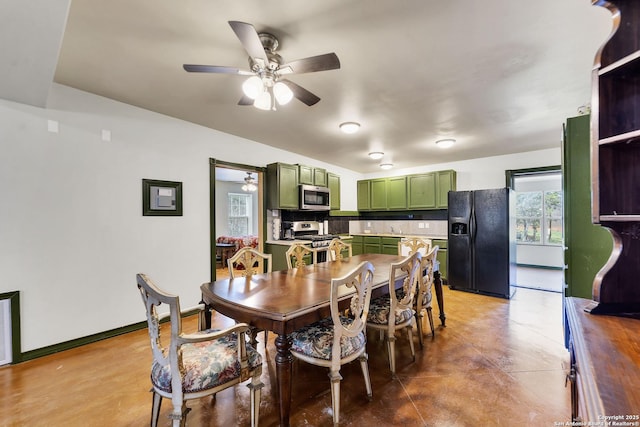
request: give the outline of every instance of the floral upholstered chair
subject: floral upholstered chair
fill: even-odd
[[[285,254],[287,263],[288,269],[303,267],[307,264],[306,259],[311,258],[312,265],[317,263],[317,253],[316,249],[307,246],[301,243],[293,243],[288,249]]]
[[[249,379],[251,423],[252,427],[258,426],[261,391],[263,385],[261,381],[262,365],[261,355],[247,342],[245,337],[250,327],[245,324],[238,324],[223,330],[207,330],[189,334],[182,333],[180,306],[178,297],[162,291],[145,274],[137,274],[137,285],[146,309],[148,326],[153,358],[151,369],[151,376],[153,399],[151,426],[157,427],[162,398],[170,398],[174,407],[170,415],[173,427],[184,427],[188,410],[185,401],[211,395]],[[161,339],[160,330],[160,318],[157,313],[157,308],[163,304],[168,305],[170,321],[170,338],[168,342]]]
[[[349,273],[342,277],[332,279],[330,301],[331,316],[293,332],[290,336],[292,341],[291,354],[296,358],[314,365],[328,367],[330,372],[333,419],[334,426],[339,423],[340,407],[340,382],[342,378],[340,371],[341,366],[354,360],[359,359],[365,382],[367,395],[371,400],[372,394],[371,383],[368,368],[366,348],[366,321],[370,302],[373,273],[373,267],[371,263],[365,261]],[[350,317],[344,317],[338,306],[338,289],[344,285],[355,290],[350,303]]]
[[[353,256],[352,245],[345,242],[339,238],[335,238],[330,241],[328,248],[329,258],[330,261],[342,260],[344,256],[344,252],[346,251],[349,258]]]
[[[393,376],[395,376],[396,367],[395,358],[395,330],[406,329],[413,358],[415,359],[415,353],[413,341],[412,324],[415,314],[414,301],[422,256],[419,252],[415,252],[399,262],[391,264],[389,276],[389,294],[374,299],[371,303],[367,326],[380,331],[382,335],[386,335],[390,367]],[[395,283],[402,279],[402,291],[397,294],[395,290]],[[399,293],[402,297],[398,298]]]

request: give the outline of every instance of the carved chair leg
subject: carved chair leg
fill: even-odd
[[[261,375],[257,374],[252,377],[252,381],[246,386],[250,389],[251,423],[251,427],[258,427],[259,423],[259,412],[261,397],[261,390],[264,385],[260,380],[260,376]]]
[[[434,336],[435,338],[435,330],[433,318],[432,309],[433,308],[429,307],[427,309],[427,313],[430,326],[433,338]]]
[[[162,397],[158,393],[154,393],[152,389],[153,394],[152,399],[152,406],[151,421],[150,426],[153,427],[157,427],[160,410],[162,401]]]
[[[340,404],[340,382],[342,378],[338,369],[336,372],[330,371],[329,376],[331,383],[332,406],[333,414],[333,420],[334,426],[337,426],[339,422]]]
[[[415,352],[413,340],[413,329],[411,325],[410,325],[406,328],[407,330],[407,334],[412,356],[414,362],[415,360]]]
[[[395,335],[389,335],[388,340],[387,338],[388,348],[389,357],[390,369],[392,374],[395,378],[395,339],[396,341]]]
[[[365,384],[368,400],[371,401],[372,399],[372,389],[370,377],[368,367],[368,356],[366,352],[359,357],[361,368],[365,382]]]
[[[418,336],[420,347],[422,350],[423,346],[423,331],[422,327],[423,319],[423,314],[421,313],[416,312],[415,318]]]

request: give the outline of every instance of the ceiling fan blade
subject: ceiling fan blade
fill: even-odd
[[[183,67],[186,71],[191,72],[216,73],[232,74],[243,75],[253,75],[256,74],[250,71],[243,70],[233,67],[222,66],[204,65],[188,64],[184,64]]]
[[[255,101],[251,98],[245,95],[244,94],[240,100],[239,99],[238,105],[244,106],[249,105],[253,105]]]
[[[269,63],[268,59],[261,41],[255,28],[250,24],[238,21],[229,21],[229,24],[241,42],[244,48],[252,59],[258,58],[264,61],[264,65]]]
[[[293,82],[289,80],[285,79],[278,80],[283,83],[289,87],[293,93],[295,97],[308,106],[314,105],[321,100],[320,98],[314,94]]]
[[[338,69],[340,68],[340,61],[335,53],[327,53],[329,54],[320,55],[297,60],[284,64],[279,69],[280,74],[286,74],[290,72],[286,68],[291,69],[290,73],[305,73],[329,70]]]

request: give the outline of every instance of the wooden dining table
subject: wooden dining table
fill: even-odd
[[[280,426],[289,426],[291,399],[293,357],[290,352],[291,344],[289,334],[302,327],[322,319],[330,315],[330,300],[331,279],[341,277],[352,271],[363,261],[370,261],[374,267],[373,294],[388,293],[388,282],[391,263],[402,261],[404,256],[381,254],[362,254],[335,261],[323,262],[303,267],[243,277],[231,278],[205,283],[201,286],[203,302],[211,306],[218,312],[239,322],[244,322],[259,329],[272,331],[278,335],[275,341],[276,351],[275,358],[280,421]],[[341,308],[347,309],[353,290],[345,288],[339,293]],[[441,320],[444,312],[440,305]]]

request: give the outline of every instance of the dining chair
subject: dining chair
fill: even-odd
[[[233,278],[245,276],[250,276],[254,274],[260,274],[265,272],[270,273],[272,270],[272,255],[270,254],[263,253],[251,247],[243,247],[236,252],[232,257],[227,259],[227,263],[229,271],[230,277]]]
[[[423,324],[424,312],[426,312],[433,338],[435,335],[435,330],[432,311],[432,292],[434,281],[434,273],[438,264],[437,257],[439,246],[436,245],[425,255],[421,258],[420,275],[418,281],[415,308],[416,321],[419,337],[419,342],[422,349],[423,345],[423,332],[422,328]]]
[[[382,335],[386,337],[389,356],[390,369],[394,377],[396,371],[395,348],[395,332],[402,329],[406,329],[412,356],[415,361],[415,353],[413,341],[412,324],[415,315],[414,300],[422,256],[418,250],[401,261],[391,264],[389,276],[389,294],[371,300],[367,326],[373,329],[380,331]],[[402,297],[398,298],[395,289],[396,282],[402,280]]]
[[[423,256],[427,254],[431,249],[432,243],[431,239],[422,238],[414,237],[402,238],[398,243],[398,254],[404,256],[414,253],[415,251],[419,251]]]
[[[328,248],[329,258],[330,261],[343,260],[344,256],[343,252],[346,251],[349,258],[353,256],[352,245],[343,241],[343,240],[339,238],[335,238],[330,241]]]
[[[230,258],[227,261],[230,278],[253,276],[253,274],[272,273],[272,255],[261,252],[251,247],[243,247]],[[250,336],[250,341],[252,345],[257,346],[256,334],[261,330],[251,327]],[[268,340],[268,331],[264,329],[264,344],[266,348]]]
[[[173,427],[184,427],[189,409],[186,405],[186,401],[216,394],[220,391],[250,379],[250,400],[251,426],[258,427],[262,383],[260,378],[262,371],[262,357],[246,340],[246,334],[249,330],[248,325],[241,323],[222,330],[210,329],[189,334],[183,333],[182,328],[179,297],[167,293],[160,289],[144,274],[137,274],[137,285],[145,306],[153,359],[151,373],[153,400],[151,418],[151,427],[157,427],[162,398],[172,399],[173,409],[170,416]],[[160,320],[168,316],[170,320],[170,338],[168,342],[161,339],[160,328]],[[169,312],[162,317],[158,315],[157,308],[164,304],[169,307]]]
[[[287,250],[285,254],[287,263],[288,269],[303,267],[308,264],[306,260],[310,257],[312,264],[317,264],[317,250],[306,245],[301,243],[293,243]]]
[[[371,290],[374,268],[370,262],[364,261],[353,270],[342,277],[331,279],[331,285],[330,304],[331,316],[297,330],[290,335],[291,341],[291,353],[295,358],[317,366],[329,367],[330,373],[333,419],[334,426],[339,423],[340,409],[340,382],[343,378],[340,374],[341,366],[358,358],[365,381],[365,386],[368,398],[372,399],[372,390],[368,367],[368,356],[366,352],[366,325],[371,295]],[[350,317],[344,316],[339,307],[339,295],[344,295],[344,286],[353,289],[354,293],[350,302]]]

